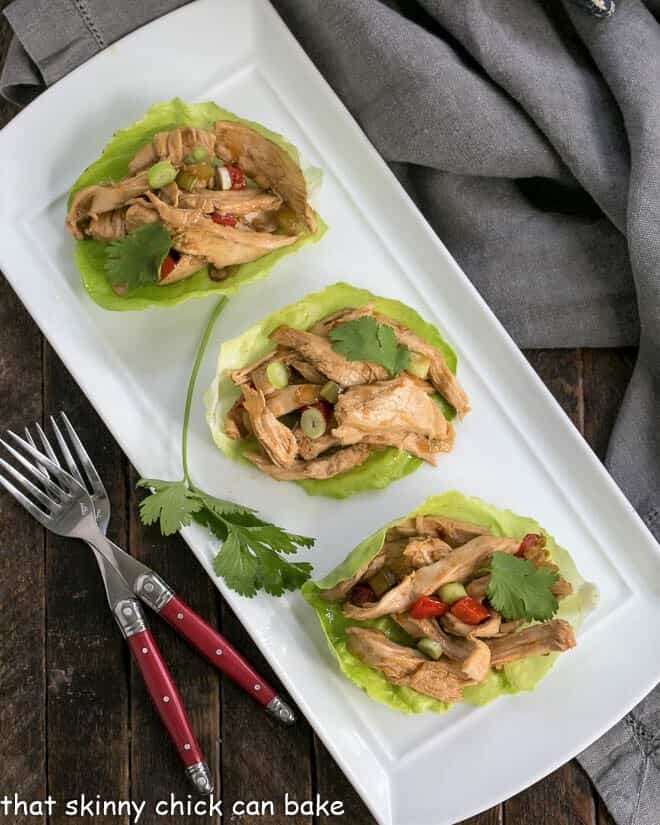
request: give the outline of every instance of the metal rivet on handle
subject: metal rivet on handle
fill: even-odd
[[[122,611],[124,616],[129,617],[133,614],[133,612],[132,608],[128,607],[124,607]]]
[[[182,620],[183,620],[184,616],[184,614],[182,613],[178,613],[177,615],[177,619]]]
[[[223,653],[222,649],[218,648],[215,652],[217,656],[219,656],[223,655]]]
[[[184,750],[189,751],[191,749],[191,745],[189,743],[185,743],[187,744],[184,744]]]
[[[148,648],[144,647],[142,649],[142,653],[145,654],[149,653],[148,652]]]
[[[168,696],[164,696],[163,698],[163,702],[168,703],[169,703],[170,699],[170,697]]]
[[[154,584],[151,582],[147,582],[144,586],[146,591],[148,592],[152,592],[154,589]]]
[[[259,691],[261,689],[261,685],[257,683],[257,684],[254,685],[254,689],[255,691]]]

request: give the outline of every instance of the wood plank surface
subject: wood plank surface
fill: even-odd
[[[125,800],[129,798],[129,780],[126,747],[129,737],[129,715],[126,646],[107,606],[103,584],[92,551],[81,542],[47,533],[46,571],[48,628],[46,650],[48,694],[48,783],[60,800],[76,799],[83,794],[92,799]],[[89,451],[110,496],[113,512],[108,535],[121,546],[126,539],[126,504],[124,460],[118,447],[53,350],[46,343],[44,363],[44,407],[46,415],[62,410],[66,412]],[[128,817],[102,816],[94,818],[95,825],[127,825]],[[71,817],[61,808],[50,820],[54,825],[71,825]],[[47,418],[44,429],[52,436]]]
[[[305,719],[295,707],[259,651],[228,605],[222,605],[223,632],[231,643],[251,662],[256,669],[293,708],[299,721],[292,727],[285,727],[268,715],[251,697],[228,680],[223,680],[223,782],[225,806],[229,812],[238,801],[261,800],[273,800],[276,814],[247,814],[239,819],[245,825],[259,825],[263,823],[278,823],[286,821],[287,825],[312,825],[312,816],[300,814],[283,817],[283,806],[285,794],[297,802],[312,799],[311,731]]]
[[[3,762],[0,787],[1,793],[17,794],[22,799],[42,799],[46,792],[46,674],[45,651],[46,616],[45,589],[45,538],[43,529],[34,521],[7,495],[0,494],[0,605],[0,728]],[[42,416],[41,336],[4,278],[0,278],[0,428],[20,429],[26,420],[40,420]],[[44,823],[45,818],[17,815],[16,825]]]
[[[8,496],[0,494],[0,602],[2,606],[0,625],[0,736],[2,740],[2,762],[0,794],[16,795],[23,800],[42,800],[47,794],[46,688],[45,638],[46,634],[45,569],[45,537],[43,529],[26,515]],[[42,420],[42,338],[36,326],[0,273],[0,428],[20,428],[26,420]],[[11,39],[11,32],[4,18],[0,15],[0,66]],[[45,825],[46,817],[19,814],[12,820],[17,825]],[[18,109],[0,98],[0,126],[4,126]],[[0,0],[0,9],[6,5],[7,0]]]

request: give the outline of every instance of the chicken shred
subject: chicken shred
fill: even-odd
[[[475,682],[463,673],[458,664],[444,658],[438,661],[431,661],[414,649],[396,644],[388,639],[382,632],[361,627],[347,627],[346,633],[348,650],[365,664],[382,672],[391,683],[406,686],[444,702],[453,702],[462,700],[462,689]]]

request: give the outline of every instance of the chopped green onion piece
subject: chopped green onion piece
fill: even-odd
[[[329,381],[321,388],[320,394],[322,398],[330,403],[334,404],[338,401],[340,387],[335,381]]]
[[[309,407],[302,412],[300,423],[303,434],[307,437],[313,440],[322,436],[326,430],[326,421],[322,412],[317,407]]]
[[[279,361],[274,361],[267,366],[266,371],[266,375],[267,379],[272,386],[277,389],[282,389],[289,385],[289,370],[286,364]]]
[[[442,656],[444,652],[442,644],[439,642],[426,637],[424,637],[417,642],[417,648],[427,657],[434,660],[439,660]]]
[[[406,368],[409,373],[421,379],[426,379],[428,375],[430,367],[430,360],[426,357],[415,352],[411,351],[408,367]]]
[[[192,172],[186,171],[181,171],[176,177],[176,182],[180,189],[188,192],[192,191],[196,184],[198,179]]]
[[[156,189],[163,187],[174,181],[177,176],[177,169],[168,161],[162,161],[151,166],[148,172],[148,183],[151,188]]]
[[[221,167],[225,165],[225,162],[220,158],[214,156],[209,159],[209,163],[213,166],[216,167]]]
[[[458,582],[452,582],[442,585],[437,592],[441,600],[450,605],[468,595],[464,586]]]
[[[195,162],[200,162],[207,161],[209,156],[209,152],[203,145],[198,145],[193,148],[191,155]]]

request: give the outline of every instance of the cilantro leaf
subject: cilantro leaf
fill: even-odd
[[[155,283],[159,280],[161,264],[171,248],[172,242],[171,234],[162,223],[149,223],[135,229],[125,236],[112,241],[107,246],[104,264],[105,275],[113,285],[124,285],[128,289]]]
[[[146,526],[159,521],[162,535],[171,535],[182,527],[190,524],[193,514],[201,510],[203,504],[184,482],[169,482],[156,479],[140,479],[138,485],[152,490],[151,494],[141,501],[139,509],[141,520]]]
[[[494,552],[491,562],[491,573],[487,594],[491,605],[508,620],[537,620],[544,621],[550,619],[558,610],[558,602],[552,591],[552,587],[560,576],[554,571],[545,566],[536,567],[531,561],[501,552]]]
[[[256,555],[250,552],[244,541],[243,535],[236,533],[230,533],[214,559],[213,566],[216,574],[224,578],[227,585],[241,595],[252,598],[257,592],[257,573],[259,565],[259,561]]]
[[[407,347],[399,345],[395,334],[391,327],[381,323],[371,316],[364,316],[357,319],[338,324],[330,330],[330,336],[333,349],[343,355],[350,361],[363,360],[377,363],[385,367],[392,377],[408,367],[410,359],[410,352]]]
[[[180,527],[189,525],[193,520],[205,527],[222,543],[213,563],[215,572],[224,579],[229,587],[244,596],[253,597],[260,589],[274,596],[281,596],[285,591],[298,589],[311,576],[312,566],[306,563],[288,561],[283,556],[314,545],[314,539],[289,533],[277,526],[263,520],[250,508],[211,496],[183,482],[169,482],[153,479],[140,479],[139,486],[150,488],[154,491],[140,504],[140,513],[143,523],[150,524],[160,521],[161,532],[166,535],[176,532]]]

